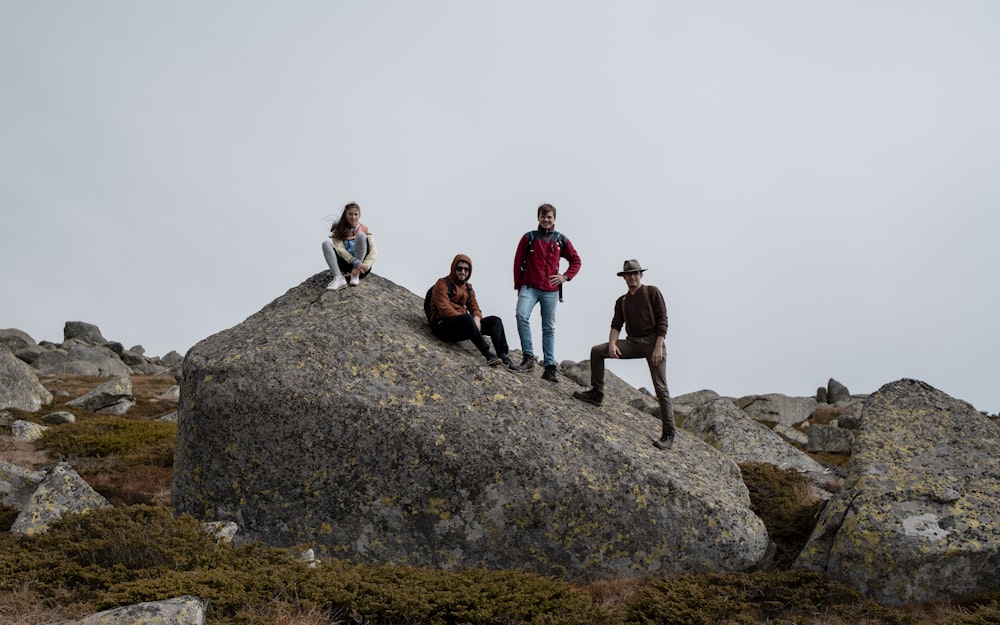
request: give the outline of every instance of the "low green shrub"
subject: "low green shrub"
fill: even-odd
[[[37,446],[46,449],[52,457],[70,457],[101,458],[114,454],[125,454],[176,438],[176,423],[131,419],[113,416],[95,416],[45,431]]]
[[[19,514],[19,510],[15,507],[0,503],[0,532],[6,532],[8,531]]]
[[[672,625],[713,625],[719,623],[734,625],[753,625],[759,623],[878,623],[882,625],[910,625],[915,621],[902,613],[885,608],[819,573],[798,570],[794,571],[719,574],[684,576],[650,582],[622,612],[621,622],[628,624],[649,625],[668,623]],[[823,620],[817,621],[817,615],[823,615]]]

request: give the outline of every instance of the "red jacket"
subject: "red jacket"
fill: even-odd
[[[569,265],[563,275],[570,281],[579,271],[582,263],[578,254],[569,239],[553,230],[548,231],[536,230],[522,236],[515,254],[513,270],[515,290],[519,290],[522,285],[546,291],[559,291],[559,286],[553,286],[548,282],[551,276],[559,273],[560,258],[568,259]],[[529,239],[532,251],[529,253]]]

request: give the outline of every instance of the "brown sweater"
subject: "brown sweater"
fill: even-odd
[[[627,293],[616,299],[611,327],[620,332],[624,325],[628,336],[638,338],[651,336],[656,337],[665,337],[667,333],[668,321],[665,301],[657,286],[642,285],[635,294]]]

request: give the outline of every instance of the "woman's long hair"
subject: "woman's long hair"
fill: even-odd
[[[346,204],[338,220],[333,223],[331,227],[331,236],[335,239],[340,240],[344,240],[346,236],[350,233],[351,229],[346,220],[346,212],[350,209],[354,208],[358,209],[360,215],[361,210],[359,205],[355,202],[351,202]]]

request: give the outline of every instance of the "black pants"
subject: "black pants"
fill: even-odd
[[[438,338],[446,342],[457,342],[469,339],[484,356],[491,351],[483,336],[484,333],[489,336],[498,356],[505,356],[509,350],[502,321],[499,317],[495,316],[484,317],[481,321],[482,332],[476,327],[473,317],[468,314],[436,320],[431,324],[432,333]]]
[[[349,274],[353,271],[353,267],[351,263],[345,260],[338,255],[336,255],[337,264],[342,274],[349,276]],[[368,273],[362,268],[359,275],[359,279],[363,279],[367,277]]]

